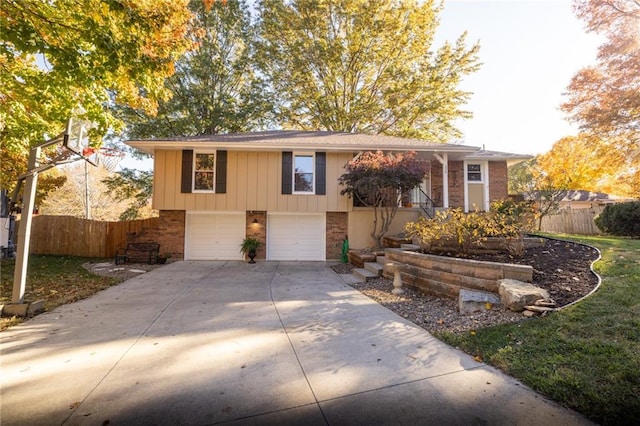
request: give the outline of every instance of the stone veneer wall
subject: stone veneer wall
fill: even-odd
[[[267,212],[263,211],[248,211],[246,214],[246,238],[254,238],[262,242],[262,247],[257,252],[256,259],[266,259],[266,252]],[[257,220],[258,223],[254,223],[254,219]]]
[[[336,260],[341,258],[342,248],[343,242],[348,233],[348,212],[326,212],[326,260]]]
[[[465,288],[498,293],[498,280],[506,278],[527,282],[533,282],[533,267],[524,265],[505,264],[424,254],[397,249],[385,249],[385,255],[387,262],[399,263],[407,265],[406,271],[401,274],[404,285],[425,293],[452,298],[457,298],[461,288]],[[392,279],[394,275],[385,268],[384,273],[385,277]]]

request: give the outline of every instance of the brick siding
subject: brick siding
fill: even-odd
[[[508,196],[508,189],[507,185],[508,179],[507,161],[491,161],[489,164],[489,197],[491,202],[498,200],[506,199]]]
[[[267,213],[263,211],[248,211],[246,214],[246,238],[254,238],[262,242],[262,247],[257,252],[256,259],[266,259],[266,251]],[[253,223],[255,219],[258,223]]]
[[[443,189],[442,168],[442,164],[438,161],[431,161],[431,197],[434,203],[434,207],[444,207],[443,198]]]
[[[450,161],[449,164],[448,176],[449,182],[449,208],[464,208],[464,165],[463,161]]]
[[[160,253],[170,253],[172,259],[176,259],[180,260],[184,259],[185,229],[185,211],[179,210],[160,210],[156,228],[145,228],[140,232],[127,236],[127,243],[144,242],[152,242],[160,244]]]
[[[347,236],[348,228],[348,212],[326,212],[326,260],[335,259],[340,259],[342,250],[342,245],[344,240]]]

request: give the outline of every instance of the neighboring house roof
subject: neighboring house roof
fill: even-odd
[[[158,149],[205,149],[228,148],[257,151],[270,150],[307,150],[344,151],[378,150],[389,151],[409,151],[457,154],[455,159],[496,160],[526,160],[532,156],[484,151],[477,147],[464,145],[435,143],[423,140],[397,137],[392,136],[323,131],[275,130],[258,132],[212,135],[204,135],[189,137],[162,138],[143,140],[131,140],[126,143],[151,155]]]

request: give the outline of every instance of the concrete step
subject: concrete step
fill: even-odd
[[[387,256],[377,256],[376,258],[376,262],[384,266],[385,263],[387,262],[386,257]]]
[[[360,283],[364,281],[361,277],[356,277],[356,275],[352,273],[353,274],[341,274],[339,275],[342,279],[345,284],[351,284]]]
[[[365,269],[375,274],[379,277],[382,275],[383,268],[384,268],[382,264],[370,262],[366,262],[365,264],[364,262],[364,269]]]
[[[361,280],[366,281],[378,278],[379,276],[375,273],[363,268],[354,268],[352,273],[358,278],[363,279]]]
[[[418,251],[420,250],[420,246],[419,245],[411,244],[401,244],[401,249],[408,251]]]

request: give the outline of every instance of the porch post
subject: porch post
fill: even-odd
[[[444,152],[443,157],[443,162],[442,166],[443,174],[443,208],[449,208],[449,194],[448,171],[448,154]]]

